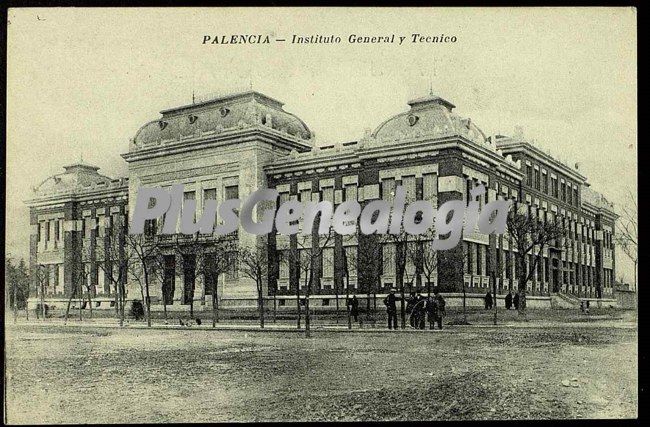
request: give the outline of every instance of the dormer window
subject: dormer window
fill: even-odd
[[[221,117],[225,117],[229,114],[230,110],[227,108],[223,107],[220,109],[220,113]]]
[[[164,130],[167,127],[168,123],[169,122],[163,121],[162,120],[158,122],[160,129],[160,130]]]
[[[195,115],[191,115],[190,114],[189,119],[190,124],[194,124],[197,120],[199,118]]]

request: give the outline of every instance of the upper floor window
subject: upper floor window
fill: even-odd
[[[551,177],[551,195],[556,198],[558,197],[558,182],[557,178]]]

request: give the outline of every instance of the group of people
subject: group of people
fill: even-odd
[[[505,305],[506,309],[510,310],[514,305],[514,310],[519,310],[520,296],[518,291],[513,295],[511,291],[509,291],[505,298]]]
[[[425,297],[418,293],[412,293],[407,301],[406,312],[409,316],[411,327],[417,329],[425,329],[427,321],[430,329],[434,329],[436,323],[439,329],[442,329],[442,319],[445,314],[445,300],[436,289],[433,296]],[[393,288],[384,300],[384,304],[387,308],[388,320],[388,329],[398,329],[397,316],[397,304],[398,298],[396,295],[396,289]]]
[[[513,295],[511,291],[505,296],[505,305],[506,309],[510,310],[514,307],[515,311],[519,309],[520,296],[518,291]],[[488,291],[484,297],[484,306],[486,310],[492,309],[494,305],[494,301],[491,293]]]

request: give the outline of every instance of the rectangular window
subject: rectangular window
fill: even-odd
[[[574,194],[573,198],[574,200],[574,204],[577,206],[579,206],[579,200],[578,189],[576,188],[574,188]]]
[[[382,180],[381,186],[381,199],[391,202],[394,201],[396,184],[395,179],[391,178]]]
[[[547,173],[543,173],[542,176],[542,191],[546,194],[548,194],[548,177]]]
[[[551,177],[551,195],[556,198],[558,197],[558,183],[557,178],[555,178]]]
[[[389,276],[395,276],[395,245],[391,243],[388,243],[383,246],[383,253],[384,275]]]
[[[566,187],[565,183],[561,183],[561,200],[564,202],[566,202]]]
[[[344,190],[344,197],[345,201],[356,201],[358,197],[358,189],[357,184],[346,184]]]
[[[533,184],[533,168],[531,165],[527,165],[526,169],[527,175],[527,185],[531,186],[532,188]]]
[[[404,188],[406,196],[406,203],[410,203],[416,200],[416,181],[415,176],[406,176],[402,178],[402,185]]]
[[[324,248],[322,254],[322,277],[327,278],[332,278],[334,275],[334,248]]]
[[[212,188],[210,189],[205,189],[203,193],[203,208],[205,208],[205,202],[208,200],[212,200],[217,201],[217,190],[216,188]],[[215,216],[214,221],[215,219],[215,224],[217,224],[217,214],[215,211]]]
[[[357,261],[357,246],[345,246],[344,248],[345,254],[347,261],[348,273],[350,277],[357,277],[357,267],[356,269]]]
[[[37,238],[38,242],[41,242],[42,238],[41,234],[42,232],[42,228],[41,223],[37,223]]]
[[[226,278],[231,281],[239,279],[238,278],[239,266],[238,262],[238,258],[235,253],[231,253],[230,255],[229,253],[228,268],[226,274]]]
[[[535,188],[538,190],[540,190],[541,185],[540,180],[540,173],[539,169],[535,169],[534,171],[535,179]]]
[[[183,201],[182,212],[186,209],[185,206],[185,202],[189,200],[195,200],[196,196],[195,191],[187,191],[183,193]],[[196,221],[196,208],[193,213],[193,220]]]
[[[322,192],[322,200],[324,201],[328,201],[334,205],[334,188],[332,187],[326,187],[321,190]]]
[[[50,229],[49,222],[45,222],[44,224],[45,228],[45,241],[48,242],[50,241]]]
[[[54,223],[54,232],[55,238],[56,240],[60,240],[60,225],[59,220],[55,220]]]
[[[290,259],[287,251],[283,251],[279,252],[279,279],[284,280],[289,280],[289,259]]]
[[[435,209],[437,207],[437,174],[424,174],[423,177],[423,200],[431,202]]]

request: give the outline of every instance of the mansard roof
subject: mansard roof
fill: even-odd
[[[146,146],[159,144],[166,141],[179,140],[184,137],[195,135],[202,135],[212,132],[219,133],[226,130],[235,129],[242,129],[259,125],[267,127],[285,133],[301,140],[308,140],[312,139],[312,133],[303,121],[296,116],[284,110],[281,102],[253,90],[213,97],[204,101],[198,102],[161,111],[161,118],[148,122],[138,130],[130,145],[130,151],[136,151]]]
[[[463,118],[451,111],[456,107],[450,102],[438,96],[432,94],[409,101],[410,110],[392,117],[380,124],[371,135],[377,140],[386,143],[397,140],[407,139],[430,135],[436,137],[460,135],[474,142],[487,144],[486,135],[468,118]]]
[[[65,198],[82,194],[108,189],[115,189],[117,190],[126,188],[126,178],[117,179],[113,179],[98,172],[99,167],[80,162],[64,166],[65,172],[51,176],[40,183],[37,187],[33,188],[33,200],[65,197]]]

